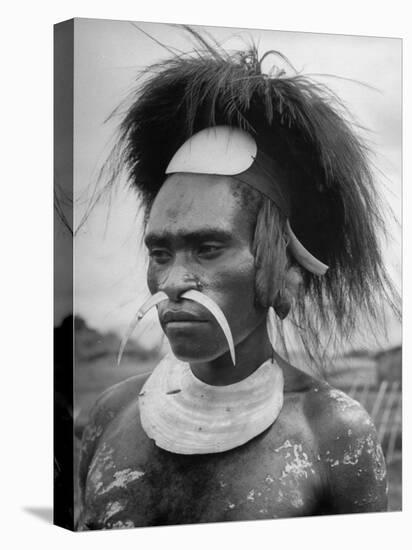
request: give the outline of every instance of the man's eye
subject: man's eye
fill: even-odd
[[[153,250],[149,250],[149,255],[150,259],[155,261],[157,263],[161,264],[166,263],[170,260],[171,256],[170,252],[166,250],[162,249],[151,249]]]
[[[213,244],[203,244],[198,247],[197,254],[203,258],[210,259],[212,259],[216,257],[221,253],[223,249],[222,246],[217,245]]]

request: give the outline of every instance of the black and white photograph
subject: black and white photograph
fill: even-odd
[[[78,18],[55,25],[54,312],[54,435],[55,523],[75,532],[402,511],[402,322],[401,271],[402,219],[402,40],[398,38]]]

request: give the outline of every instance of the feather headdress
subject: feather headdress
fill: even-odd
[[[294,308],[292,320],[307,348],[312,353],[319,351],[319,334],[323,326],[345,337],[350,335],[361,313],[370,318],[376,318],[382,308],[382,300],[392,302],[393,293],[380,252],[378,230],[384,227],[367,155],[368,151],[345,116],[343,106],[328,88],[301,74],[286,75],[282,69],[266,74],[262,70],[262,62],[268,55],[283,56],[271,50],[259,58],[256,46],[231,54],[206,40],[192,29],[188,29],[200,46],[186,55],[177,54],[147,69],[144,80],[121,123],[119,139],[113,154],[117,170],[125,168],[132,186],[137,190],[147,211],[165,180],[165,170],[176,151],[194,134],[208,127],[222,125],[238,127],[250,133],[264,153],[275,160],[288,185],[291,203],[290,222],[299,240],[317,258],[329,266],[329,270],[322,278],[303,270],[304,292]]]

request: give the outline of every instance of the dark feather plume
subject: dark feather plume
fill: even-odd
[[[296,304],[293,321],[308,350],[313,353],[319,345],[317,335],[322,328],[336,327],[336,334],[348,338],[361,318],[377,319],[385,301],[395,308],[392,288],[383,263],[377,235],[384,226],[368,160],[368,152],[349,121],[344,107],[327,87],[301,74],[285,75],[285,71],[275,68],[270,75],[262,73],[262,59],[269,55],[284,62],[285,58],[277,52],[268,52],[261,59],[254,44],[248,50],[229,53],[191,29],[186,28],[198,45],[193,51],[184,55],[175,55],[146,69],[144,82],[137,91],[128,110],[121,123],[119,139],[110,160],[116,174],[122,169],[126,169],[129,181],[138,192],[147,212],[165,179],[165,170],[173,154],[191,135],[204,128],[216,125],[232,125],[251,132],[264,152],[277,160],[290,193],[292,205],[291,226],[299,239],[312,254],[330,267],[325,277],[317,277],[303,270],[305,297]]]

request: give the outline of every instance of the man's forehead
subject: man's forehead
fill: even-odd
[[[147,233],[166,231],[175,232],[202,232],[214,230],[227,231],[231,230],[240,212],[239,203],[232,191],[233,183],[230,177],[192,174],[173,174],[166,181],[155,200],[150,213],[147,229]]]

